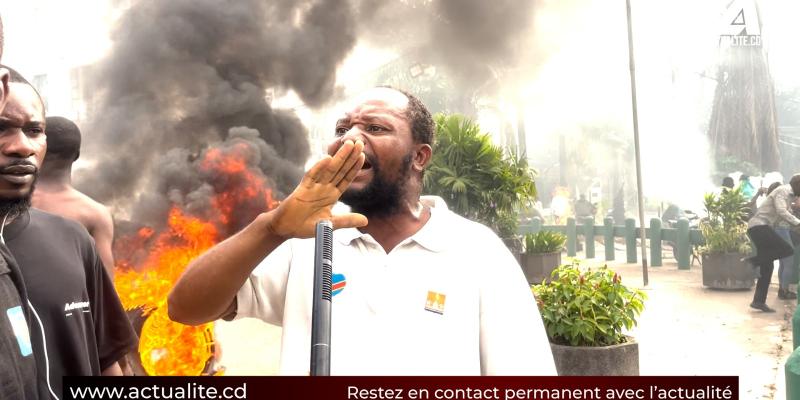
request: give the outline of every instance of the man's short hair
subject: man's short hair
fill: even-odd
[[[55,158],[73,162],[79,158],[81,142],[81,133],[77,125],[69,119],[58,116],[46,117],[46,123],[47,151],[44,159]]]
[[[734,186],[734,182],[732,177],[728,176],[725,176],[722,181],[722,185],[723,187],[727,187],[732,189]]]
[[[3,65],[3,67],[9,70],[10,74],[10,82],[19,83],[23,83],[32,86],[30,82],[16,70],[11,67]]]
[[[10,72],[9,83],[20,83],[25,84],[31,87],[37,95],[42,104],[43,109],[45,108],[45,104],[43,99],[41,95],[34,85],[33,85],[23,76],[19,72],[12,68],[5,65],[0,64],[0,67],[7,69]]]
[[[400,92],[408,98],[408,103],[406,113],[406,117],[409,123],[414,141],[417,143],[422,143],[432,145],[435,131],[435,125],[431,114],[425,105],[415,96],[404,90],[389,86],[380,86],[378,87],[388,88]]]

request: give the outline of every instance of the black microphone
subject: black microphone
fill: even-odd
[[[316,224],[315,241],[314,279],[312,315],[312,326],[310,372],[310,376],[330,376],[331,311],[332,285],[332,223],[327,220],[321,220]]]

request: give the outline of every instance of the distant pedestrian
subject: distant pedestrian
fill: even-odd
[[[575,202],[574,207],[576,217],[581,221],[586,218],[595,218],[596,208],[592,203],[587,200],[585,195],[580,195],[578,200]]]
[[[774,189],[760,206],[753,217],[749,220],[747,233],[755,247],[756,254],[747,259],[760,269],[760,273],[753,299],[749,307],[766,312],[775,312],[766,303],[767,294],[773,270],[773,260],[791,256],[794,252],[792,245],[783,238],[774,228],[778,222],[784,222],[793,228],[800,226],[800,220],[792,214],[792,204],[800,194],[800,174],[795,174],[791,179],[788,185],[781,185]]]
[[[778,298],[784,300],[791,300],[797,298],[797,293],[790,290],[790,284],[797,281],[796,275],[794,269],[794,254],[780,259],[778,275],[779,279],[779,285]],[[791,225],[782,219],[776,222],[775,230],[785,241],[791,245],[793,244],[791,230]],[[771,184],[767,190],[767,194],[771,194],[780,185],[779,181]],[[792,204],[793,208],[792,213],[796,215],[794,206],[797,202],[797,198]]]
[[[753,197],[756,193],[756,189],[751,183],[748,175],[742,174],[739,180],[740,181],[738,186],[745,198],[749,199]]]
[[[727,176],[723,178],[721,185],[721,189],[723,192],[729,190],[733,189],[735,185],[733,178],[729,176]]]

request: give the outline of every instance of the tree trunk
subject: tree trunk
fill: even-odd
[[[717,84],[709,128],[709,139],[717,158],[729,156],[741,161],[747,161],[757,166],[763,171],[779,171],[781,162],[778,146],[777,117],[775,106],[774,86],[768,67],[766,55],[762,47],[728,47],[720,50],[723,58],[717,73]]]

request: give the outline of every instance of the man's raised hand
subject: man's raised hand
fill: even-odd
[[[296,188],[273,212],[269,227],[273,234],[285,239],[294,238],[305,238],[314,236],[315,226],[318,221],[324,219],[331,220],[335,229],[351,227],[359,227],[367,225],[367,218],[361,214],[353,213],[333,216],[331,212],[332,208],[362,168],[365,158],[363,151],[364,145],[359,139],[355,142],[347,140],[332,157],[327,156],[315,164],[304,176],[301,182]]]

